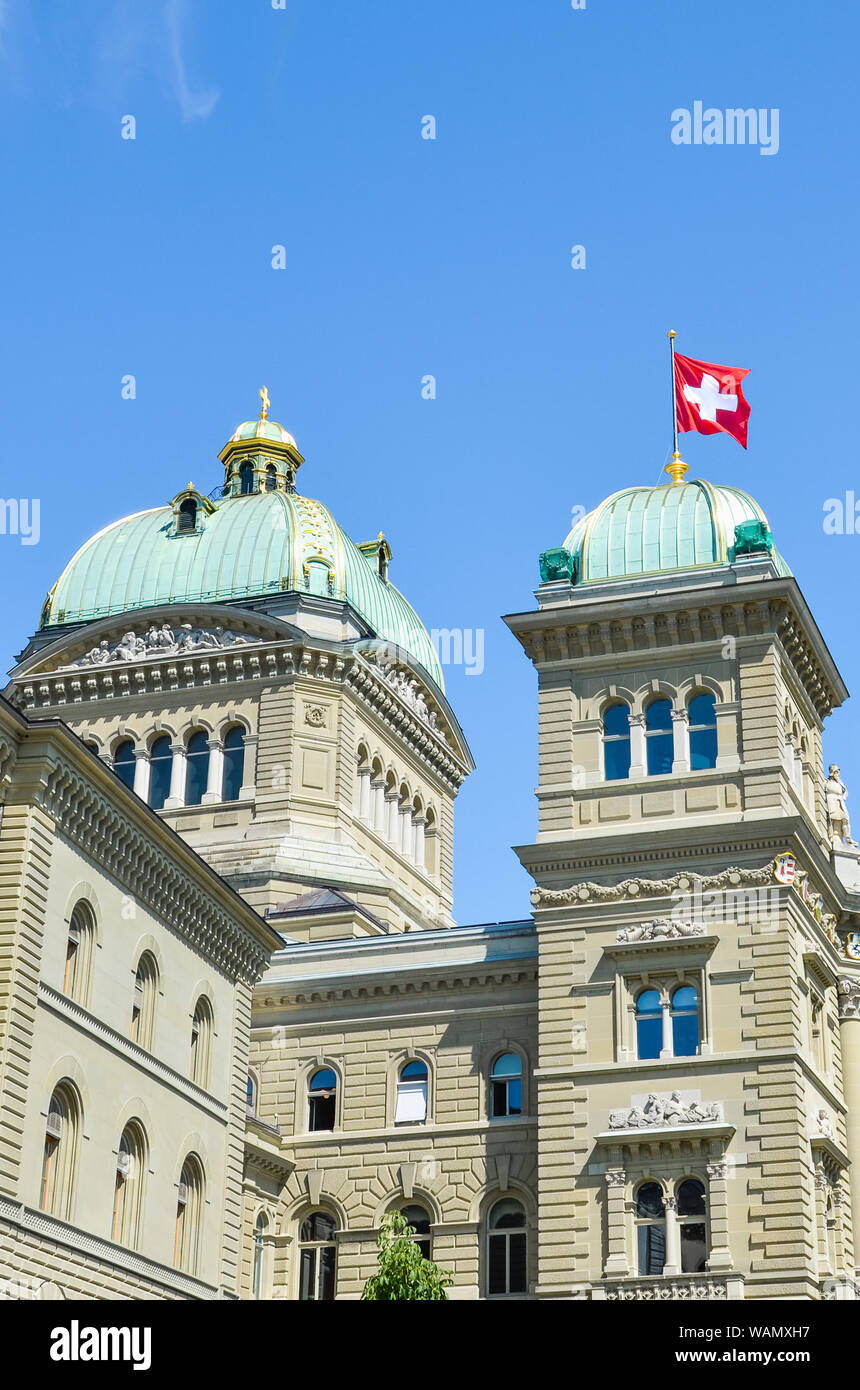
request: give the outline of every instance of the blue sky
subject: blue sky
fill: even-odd
[[[857,280],[856,80],[857,16],[846,4],[726,0],[717,8],[595,0],[575,12],[568,0],[290,1],[279,11],[267,0],[89,0],[81,4],[0,0],[2,317],[3,495],[41,498],[40,544],[0,535],[0,645],[8,667],[36,624],[45,593],[74,549],[111,519],[166,500],[191,478],[205,491],[220,481],[217,453],[238,421],[254,413],[261,383],[307,458],[300,480],[359,542],[384,529],[394,549],[392,576],[431,627],[485,628],[485,673],[448,670],[448,690],[479,765],[458,801],[456,907],[461,922],[525,916],[529,882],[508,847],[534,838],[537,700],[533,670],[498,615],[532,606],[539,551],[563,542],[572,512],[625,485],[656,483],[671,443],[665,330],[676,327],[681,353],[753,369],[744,389],[752,407],[748,453],[727,437],[684,436],[693,475],[746,487],[760,500],[850,688],[857,687],[856,581],[860,536],[824,534],[824,501],[860,488],[855,439]],[[712,107],[779,108],[779,150],[672,144],[670,112],[699,100]],[[860,758],[851,706],[831,718],[825,755],[840,761],[860,826]],[[586,246],[586,269],[570,268],[571,245]],[[121,399],[121,378],[136,376],[136,400]],[[421,399],[424,375],[437,377],[437,399]],[[436,117],[436,140],[421,139],[421,118]],[[121,119],[135,116],[136,140],[121,140]],[[286,269],[271,269],[274,244],[286,246]]]

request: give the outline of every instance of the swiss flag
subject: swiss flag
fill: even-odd
[[[696,360],[674,353],[674,363],[677,427],[679,432],[694,430],[704,434],[727,432],[746,449],[750,406],[742,394],[741,382],[749,373],[749,369],[725,366]]]

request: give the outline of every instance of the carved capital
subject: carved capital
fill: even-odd
[[[838,1000],[840,1020],[860,1019],[860,978],[852,976],[840,976],[838,984]]]

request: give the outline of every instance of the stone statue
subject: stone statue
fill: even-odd
[[[219,648],[252,643],[261,639],[225,631],[221,626],[211,630],[195,628],[189,623],[182,624],[177,633],[166,621],[160,629],[153,623],[143,637],[131,631],[127,632],[112,646],[106,638],[71,665],[79,667],[100,665],[109,662],[126,662],[152,657],[187,653],[204,648]]]
[[[643,923],[617,929],[617,943],[626,943],[692,937],[705,935],[705,924],[667,918],[661,918]]]
[[[857,842],[850,837],[850,822],[846,804],[847,790],[840,777],[839,765],[832,764],[829,768],[829,776],[825,783],[826,806],[831,842],[834,848],[840,848],[843,842],[850,846],[856,847]]]
[[[634,1106],[628,1110],[611,1111],[609,1121],[610,1129],[665,1128],[718,1122],[722,1119],[720,1103],[703,1103],[694,1101],[686,1105],[682,1099],[680,1092],[676,1090],[667,1098],[652,1093],[648,1095],[644,1107]]]
[[[814,1124],[814,1131],[816,1135],[833,1140],[835,1137],[834,1125],[831,1117],[825,1109],[819,1108],[816,1113]]]

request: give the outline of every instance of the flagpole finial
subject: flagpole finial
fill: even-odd
[[[673,485],[683,483],[685,474],[689,471],[689,466],[683,461],[680,453],[676,450],[673,454],[670,462],[666,465],[665,470],[670,476]]]
[[[677,334],[675,330],[668,330],[668,338],[673,339],[677,337]]]

